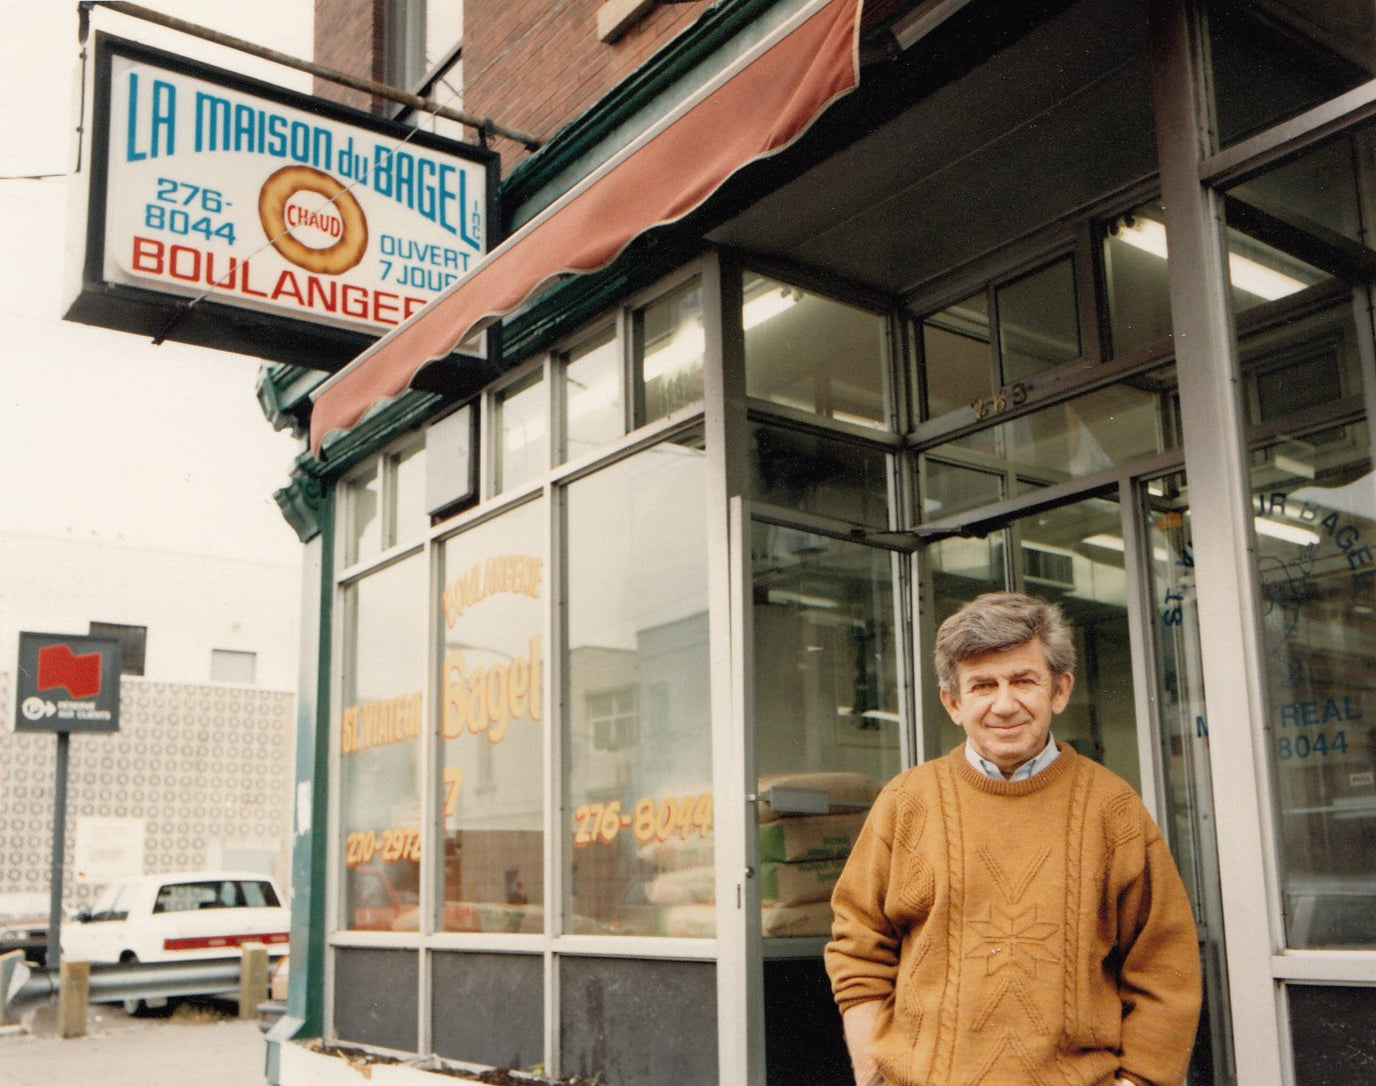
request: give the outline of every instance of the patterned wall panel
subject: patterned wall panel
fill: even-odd
[[[87,817],[142,819],[144,827],[144,869],[150,873],[238,865],[246,860],[267,865],[283,886],[289,880],[292,833],[294,694],[248,687],[147,682],[126,677],[121,686],[121,728],[116,735],[76,734],[70,740],[64,903],[76,908],[90,903],[100,886],[76,880],[74,867],[77,821]],[[51,861],[56,737],[44,734],[17,734],[10,732],[12,677],[0,672],[0,711],[7,726],[0,730],[0,891],[47,891]]]

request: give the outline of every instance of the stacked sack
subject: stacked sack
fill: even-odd
[[[819,772],[779,775],[761,779],[758,809],[761,869],[762,929],[765,938],[830,935],[832,917],[830,895],[864,822],[868,810],[883,785],[861,773]],[[827,813],[801,814],[773,810],[768,798],[772,788],[798,789],[827,793]]]

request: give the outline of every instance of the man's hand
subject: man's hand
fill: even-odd
[[[870,1000],[852,1006],[843,1013],[843,1026],[845,1038],[852,1065],[856,1086],[883,1086],[883,1079],[870,1050],[881,1002],[877,1000]]]

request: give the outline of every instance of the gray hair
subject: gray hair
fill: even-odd
[[[970,657],[1020,646],[1040,637],[1053,677],[1074,671],[1076,656],[1072,630],[1059,606],[1036,597],[1010,592],[984,593],[966,604],[943,622],[937,632],[934,659],[941,689],[954,694],[958,689],[957,665]]]

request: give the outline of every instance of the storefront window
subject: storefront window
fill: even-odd
[[[1115,467],[1138,457],[1176,447],[1178,430],[1174,367],[1166,366],[943,445],[923,457],[922,469],[929,486],[946,496],[942,516],[976,507],[988,492],[987,486],[965,489],[959,478],[947,478],[960,468],[1002,472],[1011,477],[1010,496]],[[990,441],[999,454],[989,455]]]
[[[494,487],[497,492],[508,491],[545,473],[549,466],[547,438],[548,428],[548,414],[545,386],[538,371],[496,393],[494,401],[495,422]]]
[[[547,701],[544,691],[544,630],[549,587],[544,543],[547,533],[543,503],[533,502],[448,540],[444,545],[440,614],[442,645],[440,803],[444,830],[443,905],[439,931],[543,931],[543,757]]]
[[[999,288],[996,299],[1003,378],[1005,384],[1027,380],[1036,374],[1081,356],[1081,345],[1073,261],[1067,257]]]
[[[707,937],[715,934],[714,831],[707,596],[706,459],[700,431],[637,454],[570,485],[566,495],[567,536],[566,651],[563,667],[567,728],[564,745],[565,807],[562,816],[565,931]]]
[[[626,431],[622,345],[613,328],[574,347],[568,354],[563,367],[565,390],[565,460],[577,460],[618,440]]]
[[[645,425],[703,398],[703,373],[705,338],[702,316],[702,295],[700,281],[694,279],[633,313],[633,338],[639,389],[637,425]]]
[[[1106,228],[1102,250],[1112,355],[1122,356],[1168,339],[1172,333],[1169,291],[1166,271],[1164,210],[1158,199],[1142,205],[1112,221]]]
[[[751,424],[752,497],[763,502],[873,527],[888,528],[888,483],[890,456],[881,449],[776,425]]]
[[[425,663],[425,562],[415,555],[361,579],[343,590],[344,634],[342,706],[338,725],[340,862],[343,888],[341,926],[356,930],[408,931],[419,928],[420,803]]]
[[[1296,947],[1376,947],[1376,694],[1372,665],[1376,650],[1376,484],[1365,423],[1351,423],[1327,432],[1323,441],[1307,445],[1293,438],[1255,454],[1251,465],[1258,569],[1263,610],[1271,741],[1283,858],[1287,944]]]
[[[377,462],[351,478],[343,487],[344,529],[344,564],[348,566],[377,556],[383,548],[381,510],[381,473]]]
[[[980,397],[987,396],[992,383],[992,363],[987,294],[980,292],[961,302],[930,316],[922,322],[923,370],[926,399],[926,418],[933,418],[970,404]]]
[[[425,447],[423,443],[408,448],[390,459],[390,465],[395,485],[395,537],[393,542],[415,540],[422,536],[429,525],[429,519],[426,509],[426,468]]]
[[[1352,89],[1376,76],[1376,11],[1363,0],[1341,0],[1322,4],[1295,0],[1212,0],[1207,11],[1208,41],[1217,132],[1223,147]]]
[[[845,422],[879,428],[886,426],[885,382],[888,370],[887,323],[885,317],[748,272],[744,277],[742,318],[748,395],[782,406]]]
[[[830,894],[873,798],[901,768],[900,648],[895,623],[896,603],[893,555],[885,551],[777,525],[756,523],[752,530],[755,744],[760,801],[756,806],[760,836],[762,927],[765,937],[826,936],[831,924]]]

